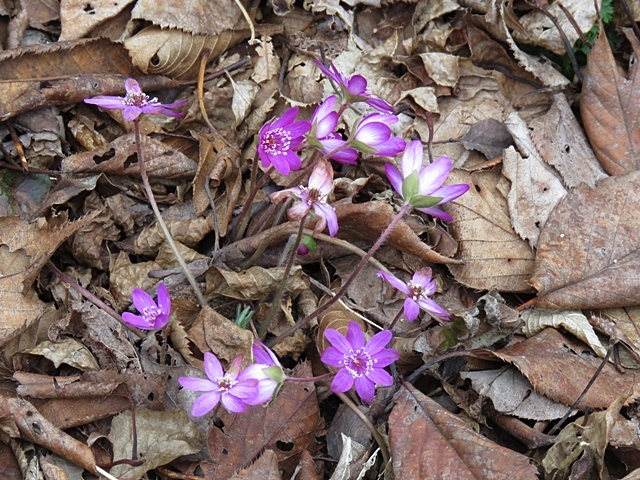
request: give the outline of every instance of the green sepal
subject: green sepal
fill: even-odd
[[[374,153],[378,150],[374,148],[369,146],[362,142],[355,140],[350,140],[349,142],[349,146],[353,148],[362,153]]]
[[[410,200],[415,196],[418,196],[419,190],[419,175],[417,171],[413,171],[409,176],[404,179],[402,186],[402,194],[404,199],[413,205]]]
[[[415,195],[410,198],[409,203],[412,207],[417,208],[428,208],[438,204],[443,198],[441,197],[434,197],[422,195]]]
[[[307,235],[303,235],[301,239],[300,243],[306,247],[312,252],[315,252],[317,248],[317,242],[312,237]]]
[[[280,384],[285,381],[285,376],[283,371],[281,367],[275,365],[268,367],[264,368],[263,371],[268,377]]]

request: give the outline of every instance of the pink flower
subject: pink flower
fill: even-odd
[[[178,381],[182,387],[198,392],[208,392],[196,399],[192,407],[192,416],[197,417],[204,415],[213,409],[220,401],[229,412],[240,413],[246,411],[247,405],[252,405],[251,401],[258,396],[258,379],[248,377],[246,370],[240,371],[243,356],[239,356],[233,361],[226,374],[225,374],[219,361],[215,355],[207,352],[204,356],[204,370],[209,380],[192,377],[180,377]]]
[[[280,363],[275,355],[268,347],[258,340],[255,340],[253,345],[252,350],[256,363],[248,366],[243,372],[246,378],[252,378],[258,381],[257,386],[258,392],[256,396],[246,402],[252,405],[260,405],[268,402],[273,398],[275,393],[286,377]]]
[[[298,111],[298,107],[294,107],[286,111],[280,118],[276,119],[271,122],[264,125],[259,132],[257,149],[263,165],[265,167],[272,165],[283,175],[288,175],[291,170],[299,170],[302,162],[294,150],[304,141],[304,134],[308,132],[311,127],[310,121],[295,121]]]
[[[327,202],[327,197],[331,193],[333,186],[333,170],[328,161],[320,159],[309,178],[308,187],[301,186],[287,189],[271,194],[270,199],[275,204],[280,204],[286,197],[293,195],[298,201],[287,211],[289,218],[294,219],[302,219],[312,207],[314,212],[320,219],[316,225],[315,231],[321,232],[324,228],[328,226],[330,235],[335,236],[338,230],[338,223],[337,216],[333,208]]]
[[[384,347],[391,341],[392,333],[387,330],[377,333],[365,345],[365,337],[359,324],[355,322],[349,322],[346,338],[336,330],[329,328],[325,329],[325,336],[332,346],[327,348],[321,355],[321,360],[326,364],[340,369],[334,378],[330,387],[333,392],[340,393],[347,391],[355,384],[356,392],[366,402],[372,402],[376,385],[389,386],[393,384],[393,377],[383,369],[401,357],[398,351]]]
[[[130,325],[140,329],[151,330],[160,330],[170,321],[171,300],[166,287],[162,282],[158,287],[158,302],[157,304],[149,294],[143,290],[139,288],[134,289],[132,293],[132,301],[136,308],[142,315],[137,315],[125,311],[122,315],[123,320]]]
[[[307,140],[308,144],[320,150],[324,154],[341,163],[355,165],[358,153],[354,148],[348,148],[347,144],[335,130],[338,124],[339,114],[334,109],[334,107],[337,97],[332,95],[316,108],[311,120],[312,125],[310,133]]]
[[[140,87],[137,81],[129,77],[125,82],[126,93],[125,97],[110,96],[97,96],[83,101],[86,103],[96,105],[104,109],[111,110],[123,110],[123,118],[128,121],[133,121],[143,114],[156,115],[161,114],[177,118],[183,118],[183,114],[173,110],[186,104],[189,100],[183,100],[168,104],[162,104],[156,98],[150,99],[148,95],[141,91]]]
[[[348,79],[331,63],[329,69],[318,60],[314,60],[322,72],[339,87],[346,103],[364,102],[368,104],[372,107],[380,111],[388,113],[394,113],[394,108],[385,101],[373,96],[367,85],[367,81],[363,76],[355,74]]]
[[[426,267],[414,273],[412,280],[408,284],[402,281],[391,274],[378,270],[377,275],[385,280],[398,290],[408,296],[404,303],[404,315],[409,322],[414,321],[418,316],[420,309],[425,311],[439,320],[450,318],[450,314],[428,296],[436,292],[436,282],[431,277],[432,272],[431,268]]]
[[[349,143],[355,149],[364,153],[375,153],[382,156],[394,156],[405,150],[406,143],[403,139],[393,136],[389,126],[397,122],[398,118],[394,115],[386,115],[377,113],[373,113],[363,118],[357,125],[355,133]]]
[[[451,170],[452,162],[448,157],[440,157],[426,167],[422,165],[423,159],[423,147],[420,141],[414,140],[408,146],[403,156],[401,165],[402,173],[394,166],[390,164],[385,164],[385,171],[392,186],[399,195],[408,203],[415,206],[418,210],[446,221],[454,220],[449,214],[437,208],[432,208],[431,205],[441,205],[457,198],[464,194],[469,188],[469,184],[458,184],[443,186]],[[425,197],[429,197],[433,200],[439,198],[437,202],[432,201],[428,202]],[[426,203],[430,204],[428,208]],[[410,176],[411,180],[407,181]]]

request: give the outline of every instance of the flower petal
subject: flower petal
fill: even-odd
[[[385,348],[387,344],[391,341],[392,337],[392,332],[388,330],[383,330],[374,335],[367,343],[365,348],[368,353],[373,357],[379,352]]]
[[[402,158],[402,174],[403,178],[407,178],[414,171],[419,173],[422,169],[424,153],[422,142],[418,140],[414,140],[407,146]]]
[[[353,386],[354,380],[353,376],[344,368],[337,372],[331,384],[330,389],[335,393],[342,393],[347,391]]]
[[[370,97],[366,93],[367,84],[367,80],[361,75],[356,74],[352,76],[348,81],[346,86],[347,90],[351,96],[361,96]]]
[[[196,399],[193,404],[191,412],[192,416],[197,417],[202,416],[214,409],[219,402],[221,394],[217,391],[213,391],[205,394]]]
[[[151,324],[153,330],[160,330],[166,326],[169,322],[171,317],[167,314],[159,314],[152,323],[152,326]]]
[[[198,392],[202,392],[217,391],[219,387],[214,383],[205,379],[193,377],[181,377],[177,380],[181,386],[187,389]]]
[[[326,328],[324,335],[325,337],[340,353],[345,354],[349,353],[351,351],[352,347],[345,337],[336,330],[331,328]]]
[[[234,413],[241,413],[247,410],[247,406],[243,400],[229,393],[227,393],[222,395],[221,399],[222,403],[227,410]]]
[[[381,156],[388,156],[393,157],[404,151],[406,147],[406,141],[398,137],[391,136],[386,142],[375,147],[377,151],[375,152]]]
[[[386,113],[393,114],[395,110],[389,103],[381,99],[374,97],[372,97],[365,101],[372,107],[382,112]]]
[[[259,340],[255,339],[252,346],[252,350],[256,363],[266,365],[273,366],[280,365],[279,361],[275,354],[263,343]]]
[[[430,298],[423,298],[418,301],[418,305],[424,310],[430,314],[436,317],[448,319],[451,315],[442,307]]]
[[[444,221],[450,222],[453,221],[453,217],[449,214],[437,208],[429,207],[431,208],[422,208],[416,209],[422,212],[432,216],[433,217],[438,218]]]
[[[164,283],[159,283],[157,291],[158,297],[158,305],[161,311],[166,314],[170,314],[171,310],[171,299],[167,289]]]
[[[303,200],[295,202],[293,206],[288,209],[287,212],[288,217],[292,220],[296,220],[300,219],[306,215],[310,208],[307,202]]]
[[[111,109],[123,110],[125,107],[122,97],[112,96],[97,96],[83,101],[88,104],[93,104],[101,108],[110,110]]]
[[[375,384],[365,376],[362,376],[355,379],[355,383],[356,391],[362,400],[368,403],[372,401],[375,395]]]
[[[365,337],[361,327],[358,323],[351,321],[348,325],[347,333],[346,338],[350,345],[353,350],[357,350],[365,346]]]
[[[210,380],[215,382],[219,378],[224,377],[224,372],[222,366],[220,362],[215,355],[207,351],[204,355],[204,370],[207,376]]]
[[[418,316],[420,309],[418,303],[411,298],[406,298],[404,304],[404,314],[407,321],[411,322],[415,320]]]
[[[140,87],[138,82],[135,79],[131,78],[127,78],[125,81],[125,87],[127,94],[132,93],[141,93],[142,91]]]
[[[308,121],[297,121],[286,127],[286,130],[288,130],[292,139],[300,137],[308,132],[311,128],[311,123]],[[292,149],[294,146],[292,140]]]
[[[459,197],[468,191],[470,186],[467,184],[455,184],[442,187],[433,192],[433,196],[442,198],[439,204],[447,203]]]
[[[330,164],[326,161],[319,161],[318,163],[311,173],[308,183],[308,187],[311,189],[318,189],[322,194],[327,195],[330,193],[333,187],[333,170]]]
[[[283,113],[281,117],[277,118],[276,120],[271,123],[271,129],[281,128],[283,127],[287,127],[294,122],[298,112],[299,108],[297,107],[292,107]]]
[[[389,127],[382,123],[371,123],[361,127],[359,127],[354,138],[359,141],[371,147],[376,147],[387,141],[391,136],[391,131]]]
[[[142,313],[145,308],[157,308],[157,305],[151,296],[145,291],[139,288],[135,288],[132,292],[132,300],[138,312]]]
[[[402,197],[402,189],[403,177],[395,166],[391,164],[387,163],[385,166],[385,172],[390,183],[394,190]]]
[[[133,121],[136,119],[143,113],[141,108],[137,106],[130,105],[126,105],[123,110],[123,118],[128,121]]]
[[[385,386],[391,386],[393,383],[393,378],[388,372],[381,368],[374,368],[369,371],[365,376],[376,385]]]
[[[396,277],[392,274],[387,272],[381,271],[377,271],[377,275],[382,278],[402,293],[410,296],[411,292],[407,284]]]
[[[390,349],[385,349],[377,353],[375,357],[376,362],[375,366],[381,368],[390,365],[400,358],[400,353],[393,349],[389,348]]]
[[[315,62],[318,66],[325,76],[334,81],[335,83],[340,84],[342,83],[341,78],[328,68],[321,62],[316,59],[314,59]],[[331,65],[335,70],[335,68],[332,63]]]
[[[412,278],[413,283],[420,286],[425,287],[432,281],[432,269],[428,267],[425,267],[415,272]],[[427,295],[430,295],[435,292],[435,290],[432,292],[428,292]]]
[[[329,233],[332,237],[336,235],[339,228],[337,215],[333,207],[324,203],[314,203],[314,211],[316,214],[324,219],[324,223],[328,226]],[[323,226],[322,230],[325,228]]]
[[[352,148],[345,148],[333,154],[329,157],[340,163],[350,165],[357,165],[358,152]],[[326,154],[330,153],[331,151],[335,150],[335,147],[331,148],[326,148]],[[339,142],[347,143],[341,140],[334,140]],[[322,144],[323,142],[323,146],[326,146],[323,139]]]
[[[449,174],[453,162],[447,157],[440,157],[429,165],[421,170],[419,176],[419,194],[431,196],[431,194],[442,186]]]
[[[125,323],[139,329],[147,330],[154,329],[144,317],[128,312],[123,312],[122,317]]]
[[[336,347],[330,346],[322,352],[321,361],[326,364],[340,369],[343,365],[341,363],[344,359],[344,354],[340,352]]]

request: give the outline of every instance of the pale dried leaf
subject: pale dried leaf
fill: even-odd
[[[258,58],[254,66],[254,70],[250,78],[257,84],[264,82],[278,75],[280,70],[280,58],[274,52],[273,43],[269,40],[264,40],[256,48],[256,53],[258,54]]]
[[[452,55],[444,53],[434,52],[418,54],[430,78],[438,85],[448,87],[455,87],[458,82],[459,74],[458,61],[459,57],[456,55]]]
[[[244,272],[238,273],[212,266],[207,273],[206,277],[207,283],[206,295],[221,295],[245,301],[249,300],[253,301],[261,300],[267,295],[276,290],[283,278],[285,267],[278,267],[267,269],[255,266]],[[308,281],[304,278],[301,266],[295,265],[291,270],[286,281],[286,292],[297,293],[309,288]]]
[[[59,342],[44,341],[39,343],[37,346],[31,349],[23,350],[20,354],[26,354],[42,356],[52,362],[57,369],[62,363],[83,371],[98,369],[99,366],[92,354],[82,343],[75,339],[71,338],[66,338]]]
[[[232,103],[232,108],[236,121],[232,128],[237,128],[239,124],[243,122],[248,114],[255,98],[260,89],[261,88],[251,80],[242,80],[238,82],[231,81],[233,86],[234,92]]]
[[[521,313],[521,317],[524,321],[523,332],[527,337],[531,337],[548,327],[557,328],[563,328],[574,335],[592,348],[597,355],[603,358],[607,352],[586,317],[579,311],[560,311],[552,310],[537,309],[533,310],[526,310]]]
[[[84,37],[96,27],[102,23],[114,17],[134,1],[132,0],[93,0],[89,3],[85,0],[62,0],[60,4],[61,34],[58,41],[67,41],[80,39]]]

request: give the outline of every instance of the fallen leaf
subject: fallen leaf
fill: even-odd
[[[434,479],[455,478],[459,480],[486,478],[509,480],[533,480],[537,478],[537,470],[525,456],[498,445],[471,429],[467,424],[413,387],[407,384],[394,397],[395,404],[389,419],[389,440],[393,461],[393,471],[397,480]]]
[[[219,411],[222,427],[216,424],[211,428],[207,444],[214,463],[201,463],[205,477],[211,480],[227,480],[238,468],[244,468],[265,449],[271,449],[277,454],[280,469],[284,470],[287,478],[292,474],[300,454],[307,449],[313,455],[318,449],[315,439],[315,432],[324,425],[318,407],[314,383],[285,382],[276,399],[266,407],[251,407],[242,415],[231,414],[224,410]],[[298,364],[292,375],[296,377],[312,377],[311,369],[308,363]]]
[[[459,243],[459,257],[465,264],[461,265],[450,265],[449,269],[459,282],[469,287],[484,290],[495,288],[500,291],[527,292],[531,290],[528,280],[533,270],[534,254],[529,245],[514,232],[509,218],[506,200],[496,187],[500,178],[499,172],[490,171],[471,174],[454,169],[448,178],[451,183],[466,183],[471,185],[470,190],[464,195],[445,206],[445,210],[454,217],[454,221],[450,223],[453,236]]]
[[[513,137],[502,121],[501,122],[492,118],[489,118],[471,125],[467,132],[459,141],[469,150],[476,150],[482,153],[488,159],[492,159],[501,156],[504,150],[510,146],[514,145]]]
[[[638,65],[636,61],[630,66],[627,76],[623,73],[612,53],[605,30],[601,26],[600,33],[588,57],[586,73],[580,103],[581,114],[585,130],[597,157],[605,171],[611,175],[623,175],[640,169],[640,126],[638,122],[637,111],[640,106]],[[631,30],[625,29],[625,34],[633,49],[635,58],[640,55],[640,43]]]
[[[81,39],[99,25],[104,22],[114,17],[126,8],[134,0],[127,0],[108,2],[99,2],[93,4],[89,3],[85,0],[67,0],[60,2],[59,6],[61,21],[61,33],[58,41],[65,41]]]
[[[640,210],[640,171],[623,176],[614,176],[601,181],[594,189],[582,184],[568,194],[558,205],[549,218],[540,236],[534,271],[530,284],[539,291],[537,305],[542,308],[567,309],[611,308],[640,305],[640,278],[638,274],[640,262],[640,221],[638,217]]]
[[[73,338],[66,338],[59,342],[43,341],[31,349],[23,350],[17,353],[18,357],[13,360],[19,362],[21,356],[30,355],[41,356],[51,361],[57,369],[62,363],[82,371],[97,369],[100,367],[89,350],[80,342]]]
[[[202,436],[184,410],[154,411],[143,408],[136,408],[135,417],[137,432],[136,438],[138,455],[145,460],[142,465],[134,467],[127,465],[119,465],[112,468],[109,473],[115,476],[120,480],[136,480],[142,477],[146,472],[167,464],[180,456],[192,454],[201,450],[203,441]],[[113,447],[113,460],[130,459],[134,438],[132,430],[132,420],[130,411],[126,411],[113,418],[109,438]]]
[[[603,361],[587,353],[590,349],[577,340],[569,339],[553,328],[547,328],[536,335],[520,343],[489,353],[494,357],[513,364],[524,374],[534,387],[535,391],[551,399],[571,406],[579,397]],[[608,362],[577,407],[581,409],[590,408],[594,409],[608,408],[616,399],[619,393],[635,383],[633,376],[621,374]]]
[[[234,474],[229,480],[253,480],[257,479],[268,480],[279,480],[282,478],[279,473],[277,456],[273,450],[267,449],[255,462],[246,468]]]
[[[254,301],[261,300],[270,293],[274,292],[282,281],[285,267],[276,267],[268,269],[256,266],[250,268],[246,271],[238,273],[212,266],[207,273],[206,277],[207,285],[206,295],[221,295],[244,301],[250,300]],[[308,281],[303,277],[302,266],[295,265],[291,270],[286,281],[286,292],[297,293],[308,288]]]
[[[595,187],[596,183],[608,176],[604,171],[587,140],[581,126],[578,122],[564,94],[553,94],[553,105],[546,114],[534,118],[528,122],[528,129],[535,147],[545,162],[555,168],[560,173],[564,186],[571,189],[584,182],[591,187]]]

